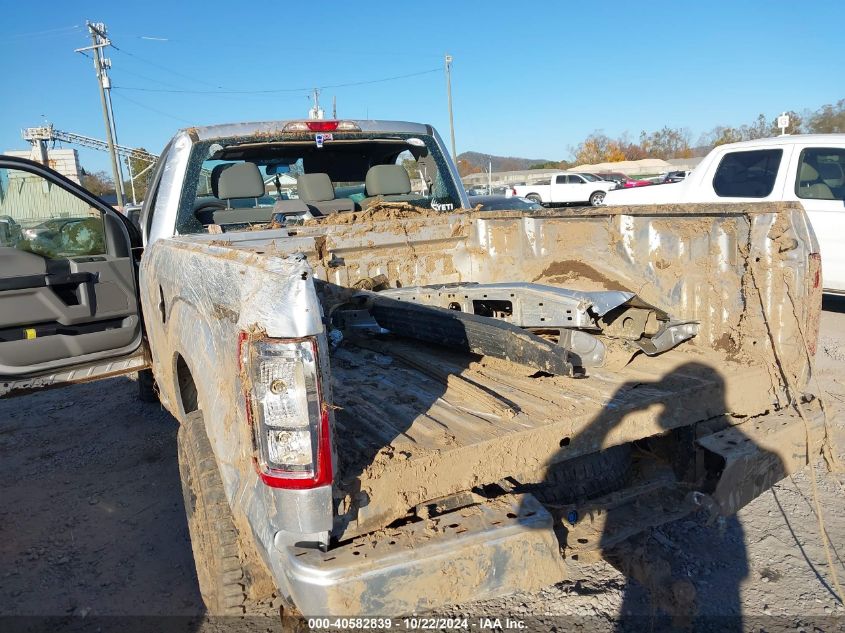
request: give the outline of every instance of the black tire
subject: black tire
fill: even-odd
[[[599,190],[601,191],[596,191],[592,193],[589,199],[590,206],[599,206],[603,205],[604,199],[607,192]]]
[[[627,478],[631,461],[631,445],[627,444],[609,448],[599,452],[574,458],[557,464],[550,468],[543,483],[529,486],[527,491],[532,493],[541,503],[566,504],[578,502],[602,496],[623,487]]]
[[[246,555],[244,543],[240,540],[206,431],[201,410],[188,414],[180,426],[177,439],[179,468],[188,526],[201,595],[210,615],[239,615],[254,611],[254,603],[261,598],[255,595],[255,586],[267,587],[273,585],[262,563]]]
[[[540,196],[539,195],[534,193],[530,193],[525,196],[526,198],[527,199],[533,202],[540,204],[542,204],[542,200]]]
[[[159,403],[158,389],[153,375],[152,370],[147,369],[138,372],[137,376],[138,394],[139,399],[143,402],[152,403]]]

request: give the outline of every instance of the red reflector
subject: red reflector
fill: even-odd
[[[313,121],[306,121],[306,125],[310,131],[319,132],[332,132],[337,130],[339,122],[335,120],[315,120]]]
[[[277,488],[296,489],[309,489],[330,484],[333,480],[330,433],[328,409],[324,407],[321,413],[320,422],[320,430],[318,444],[316,470],[314,477],[304,479],[287,477],[280,471],[274,471],[266,472],[260,468],[255,458],[253,459],[254,465],[261,480],[268,486]]]
[[[821,255],[818,253],[812,253],[809,255],[810,261],[810,268],[812,276],[812,288],[817,289],[821,284]]]

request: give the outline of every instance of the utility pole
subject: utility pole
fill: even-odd
[[[110,81],[106,71],[111,62],[103,58],[102,49],[112,44],[106,35],[106,26],[102,23],[96,23],[86,22],[93,44],[89,47],[75,49],[75,52],[83,52],[90,49],[93,55],[95,71],[97,76],[106,133],[106,138],[111,160],[117,202],[117,206],[122,207],[124,202],[120,167],[114,144],[113,130],[106,90],[110,90]]]
[[[453,59],[452,55],[446,54],[445,57],[445,69],[447,85],[448,104],[451,142],[451,148],[453,160],[457,165],[457,158],[455,146],[455,138],[452,101],[451,78],[451,66]]]
[[[332,101],[332,118],[333,120],[337,120],[337,108],[336,95],[334,95]]]
[[[314,106],[309,110],[309,119],[315,120],[319,120],[323,119],[324,113],[322,109],[319,104],[319,96],[321,91],[316,88],[313,91]]]
[[[113,136],[113,140],[115,148],[115,152],[118,156],[117,160],[120,183],[120,190],[121,194],[124,198],[128,197],[124,188],[123,165],[116,148],[120,145],[117,132],[116,121],[114,114],[110,88],[106,92],[109,114],[112,126]],[[127,168],[130,174],[130,182],[133,191],[132,195],[133,203],[136,203],[134,188],[134,182],[131,176],[131,167],[127,159]],[[106,66],[110,67],[110,60],[104,58],[103,62],[109,62]]]

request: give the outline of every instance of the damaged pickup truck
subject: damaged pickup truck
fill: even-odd
[[[185,504],[202,596],[211,613],[241,613],[274,591],[303,613],[397,615],[549,585],[567,577],[569,561],[597,556],[642,530],[700,510],[727,516],[818,455],[825,436],[824,415],[811,379],[823,289],[816,241],[801,206],[786,204],[719,204],[490,212],[470,211],[459,177],[436,132],[428,125],[378,121],[287,121],[183,129],[161,155],[141,216],[141,231],[79,186],[36,163],[0,157],[0,216],[11,219],[0,254],[0,396],[139,371],[142,396],[156,396],[179,421],[178,450]],[[297,178],[297,199],[280,188],[280,175]]]

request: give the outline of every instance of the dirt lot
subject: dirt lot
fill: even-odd
[[[108,615],[200,615],[202,610],[184,516],[176,459],[176,422],[157,406],[138,402],[132,380],[120,378],[0,402],[0,615],[46,615],[66,617]],[[647,558],[668,560],[676,577],[687,577],[694,584],[701,613],[711,616],[743,614],[745,629],[798,630],[833,630],[845,625],[845,610],[835,597],[814,511],[811,477],[807,469],[785,480],[723,524],[709,525],[698,519],[681,520],[651,534]],[[477,614],[531,620],[531,630],[571,629],[610,630],[619,614],[649,618],[654,609],[643,586],[627,580],[610,564],[598,563],[577,569],[578,578],[532,594],[518,594],[494,601],[463,606],[460,610]],[[845,301],[828,301],[823,319],[816,374],[829,395],[828,402],[841,446],[845,446],[841,409],[845,406]],[[842,475],[829,474],[819,467],[819,494],[839,576],[845,582],[845,494]],[[714,631],[725,624],[714,619]]]

